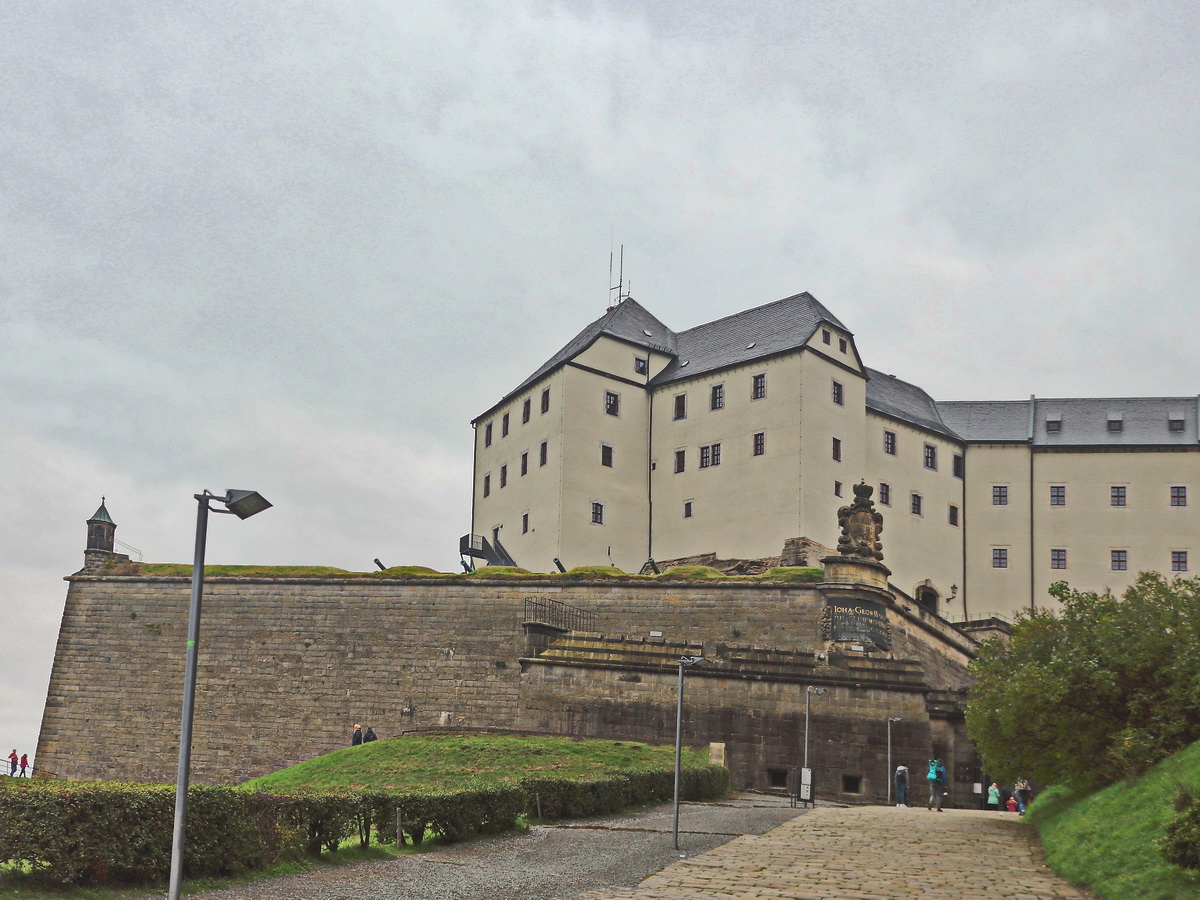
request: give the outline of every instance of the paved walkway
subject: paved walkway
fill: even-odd
[[[952,809],[939,814],[923,808],[860,807],[847,809],[817,808],[762,835],[746,835],[712,850],[681,861],[645,879],[638,888],[595,891],[579,895],[579,900],[744,900],[767,897],[776,900],[893,900],[951,898],[960,900],[1079,900],[1090,895],[1056,877],[1043,863],[1035,835],[1015,814]]]

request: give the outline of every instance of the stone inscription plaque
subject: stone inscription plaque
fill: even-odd
[[[823,614],[823,629],[826,640],[844,642],[872,643],[885,650],[890,650],[890,628],[885,607],[881,604],[864,600],[832,602],[826,607]]]

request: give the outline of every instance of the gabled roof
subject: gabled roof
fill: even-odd
[[[821,323],[828,323],[849,334],[849,330],[809,293],[805,292],[700,325],[678,334],[674,360],[650,382],[655,386],[666,384],[802,347],[807,343]]]
[[[866,401],[867,408],[955,440],[960,440],[959,435],[947,426],[939,412],[938,404],[922,389],[883,372],[867,368]]]
[[[1013,401],[957,401],[936,403],[944,421],[967,442],[1030,442],[1030,410],[1033,403],[1032,444],[1038,447],[1169,446],[1195,446],[1199,440],[1196,397],[1160,398],[1056,398]],[[1171,431],[1170,420],[1182,421],[1182,431]],[[1057,431],[1048,430],[1047,421],[1059,422]],[[1120,421],[1119,430],[1110,430],[1109,421]]]

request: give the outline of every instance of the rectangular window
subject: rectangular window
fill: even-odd
[[[644,375],[648,374],[648,360],[644,358],[636,357],[635,356],[634,365],[635,374]]]
[[[922,495],[913,491],[910,500],[910,512],[914,515],[920,516],[923,515],[922,509],[923,505]]]
[[[1188,571],[1188,555],[1187,551],[1171,551],[1171,570],[1177,572],[1183,572]]]
[[[992,485],[992,504],[999,506],[1008,505],[1008,485]]]
[[[841,481],[834,481],[834,492],[835,496],[842,497],[843,495],[843,487]]]
[[[714,443],[713,445],[700,446],[700,468],[714,467],[720,465],[721,459],[721,443]]]
[[[528,533],[529,529],[529,513],[522,513],[522,534]]]
[[[951,504],[949,507],[948,518],[949,524],[952,526],[959,526],[959,509],[957,505]]]
[[[1174,432],[1183,432],[1185,429],[1185,423],[1183,418],[1169,418],[1169,431]]]
[[[765,454],[765,432],[757,432],[752,435],[752,456],[761,456]]]
[[[507,465],[502,465],[500,468],[500,488],[506,487],[507,481]]]
[[[526,475],[528,471],[528,452],[523,452],[521,455],[520,472],[522,476]]]
[[[1110,555],[1111,570],[1116,571],[1125,571],[1128,567],[1127,550],[1111,550]]]
[[[937,470],[937,447],[930,444],[925,444],[923,453],[924,467],[931,470]]]
[[[547,463],[548,451],[548,442],[543,441],[540,445],[539,452],[539,465],[544,467]]]
[[[752,375],[752,400],[764,399],[766,395],[766,373]]]
[[[847,340],[843,338],[839,338],[839,348],[840,352],[845,353],[847,352],[848,346]]]
[[[591,520],[593,524],[604,524],[604,507],[602,503],[593,501],[591,505]]]
[[[531,398],[527,398],[523,401],[522,410],[522,424],[527,424],[531,418]]]
[[[613,448],[611,445],[603,444],[601,446],[601,465],[609,468],[613,467]]]
[[[1008,550],[1005,548],[992,548],[992,568],[1008,568]]]
[[[893,432],[884,430],[883,435],[883,446],[885,454],[896,455],[896,434]]]
[[[1127,504],[1127,490],[1126,486],[1120,485],[1115,485],[1110,487],[1110,505],[1114,507],[1125,507]]]
[[[822,340],[824,344],[829,345],[831,342],[831,334],[829,330],[823,328],[822,333]]]
[[[485,426],[484,442],[486,447],[490,447],[492,443],[493,431],[493,423],[489,422]]]
[[[1051,549],[1051,569],[1067,569],[1067,553],[1066,549]]]
[[[954,454],[952,458],[952,470],[953,476],[961,479],[965,479],[965,460],[963,455],[959,454]]]
[[[1050,485],[1050,506],[1066,506],[1066,489],[1064,485]]]
[[[604,412],[609,415],[614,416],[619,416],[620,408],[620,396],[616,393],[609,391],[605,391],[604,402]]]
[[[836,438],[832,438],[832,459],[840,462],[842,458],[842,443],[840,439],[835,437]]]
[[[485,498],[489,496],[491,492],[491,478],[490,474],[485,474],[483,482],[483,495]]]
[[[544,414],[549,411],[550,403],[550,388],[545,388],[541,394],[541,413]]]
[[[691,518],[693,515],[693,501],[689,500],[683,502],[683,518]]]
[[[1062,422],[1061,418],[1047,418],[1045,425],[1047,433],[1060,433],[1061,431]]]
[[[1187,507],[1187,490],[1186,486],[1170,486],[1170,505],[1173,507]]]
[[[1120,418],[1114,418],[1110,417],[1107,421],[1107,430],[1111,433],[1119,433],[1123,431],[1123,420]]]
[[[844,405],[844,388],[842,384],[836,381],[832,381],[832,398],[834,403],[838,405]]]
[[[509,433],[510,416],[509,412],[502,415],[502,421],[501,436],[506,437]]]
[[[686,418],[686,394],[679,394],[674,397],[674,411],[673,416],[674,420],[681,420]]]
[[[891,506],[890,489],[890,485],[886,483],[881,483],[879,486],[879,496],[881,505],[887,506]]]
[[[682,449],[674,451],[674,473],[678,474],[684,472],[686,467],[686,451]]]
[[[724,408],[724,389],[723,384],[712,385],[710,399],[710,410],[718,410]]]

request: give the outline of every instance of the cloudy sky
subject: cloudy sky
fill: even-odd
[[[252,0],[230,3],[11,0],[0,5],[0,715],[0,744],[33,754],[68,575],[81,566],[86,521],[105,495],[121,539],[151,561],[189,561],[197,490],[253,487],[277,506],[255,520],[213,519],[209,562],[372,567],[372,559],[456,570],[457,537],[469,529],[470,421],[606,308],[610,246],[623,244],[633,296],[676,330],[808,289],[854,330],[866,363],[921,385],[939,399],[1196,394],[1200,269],[1200,13],[1194,3],[728,2],[413,0]]]

